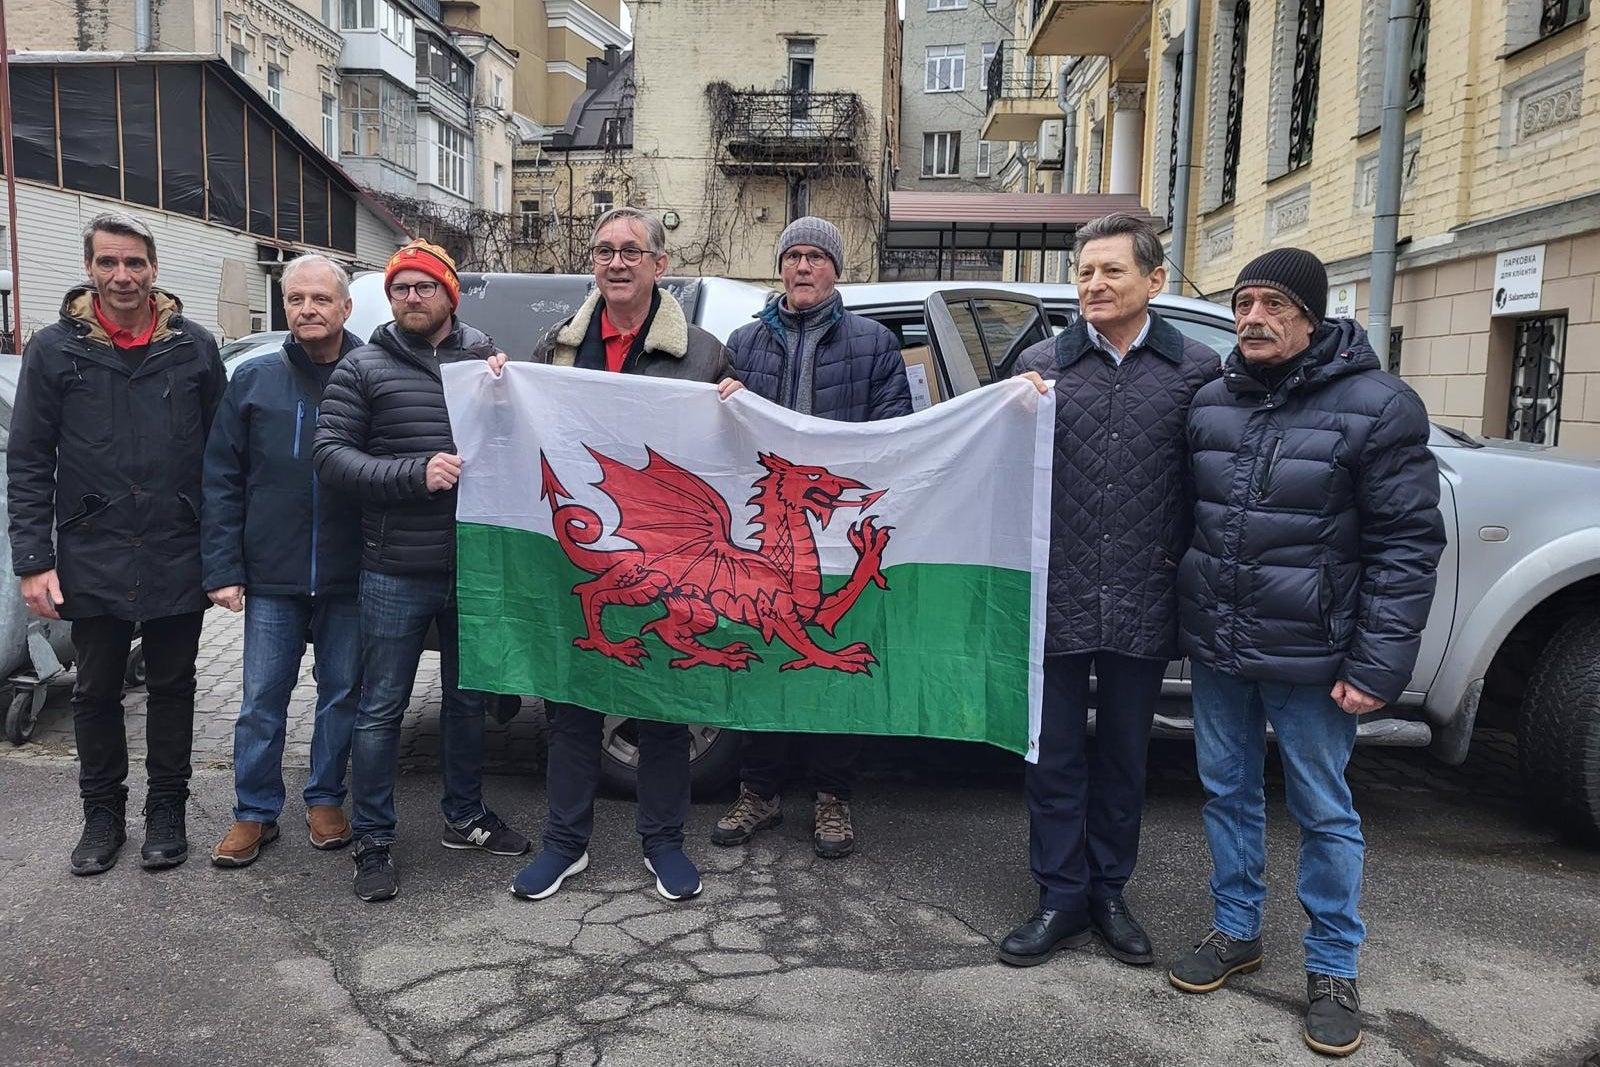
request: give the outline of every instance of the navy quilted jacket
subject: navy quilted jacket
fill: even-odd
[[[1014,374],[1032,370],[1055,383],[1056,414],[1045,652],[1056,655],[1104,650],[1131,656],[1168,659],[1177,656],[1176,573],[1191,534],[1192,518],[1184,429],[1192,397],[1221,370],[1215,350],[1189,338],[1151,311],[1151,325],[1143,343],[1129,352],[1120,365],[1092,342],[1082,319],[1056,337],[1032,346],[1017,357]]]
[[[1324,686],[1342,680],[1389,703],[1399,698],[1411,676],[1435,587],[1435,569],[1445,543],[1437,463],[1427,446],[1429,426],[1425,407],[1411,388],[1383,371],[1361,325],[1344,319],[1324,322],[1298,368],[1270,392],[1247,372],[1237,350],[1230,356],[1222,380],[1207,386],[1194,400],[1187,432],[1197,493],[1195,537],[1179,571],[1181,644],[1186,655],[1226,673],[1255,680]]]
[[[882,325],[839,307],[829,323],[815,353],[812,415],[847,422],[873,421],[912,413],[912,405],[901,352],[894,334]],[[781,380],[786,351],[775,297],[753,321],[735,330],[729,339],[733,377],[765,399],[793,408],[793,401]]]

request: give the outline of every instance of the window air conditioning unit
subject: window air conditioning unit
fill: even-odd
[[[1037,142],[1036,166],[1040,169],[1059,169],[1063,166],[1064,146],[1064,119],[1049,119],[1041,122]]]

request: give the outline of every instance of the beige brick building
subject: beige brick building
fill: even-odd
[[[1473,432],[1553,443],[1600,456],[1600,114],[1584,106],[1600,68],[1588,54],[1600,35],[1582,0],[1417,0],[1422,31],[1407,43],[1409,91],[1396,301],[1389,361],[1422,395],[1435,419]],[[1346,302],[1364,322],[1367,314],[1388,0],[1203,0],[1199,27],[1189,239],[1183,259],[1191,293],[1224,295],[1243,263],[1269,246],[1296,245],[1312,249],[1329,264],[1333,303]],[[1153,214],[1166,219],[1171,213],[1185,0],[1039,0],[1029,6],[1026,49],[1039,58],[1079,52],[1069,77],[1067,127],[1074,130],[1065,190],[1122,192],[1130,178]],[[1497,260],[1519,251],[1528,274],[1500,276]]]
[[[882,203],[893,165],[898,97],[898,20],[896,0],[637,0],[633,7],[635,21],[634,202],[658,211],[673,225],[669,237],[677,271],[768,281],[776,279],[775,243],[787,221],[808,213],[837,222],[845,236],[847,280],[876,278]]]

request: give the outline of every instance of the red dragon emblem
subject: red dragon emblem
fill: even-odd
[[[650,632],[679,654],[669,666],[684,669],[703,665],[738,670],[761,658],[742,640],[715,649],[698,641],[722,618],[755,628],[768,646],[777,638],[798,655],[780,669],[817,667],[866,674],[877,660],[866,643],[857,642],[833,652],[819,646],[807,630],[815,625],[830,635],[869,584],[889,588],[880,566],[892,527],[878,526],[869,514],[848,529],[848,540],[859,556],[845,585],[824,595],[812,519],[824,530],[837,510],[848,507],[866,512],[884,493],[820,467],[798,465],[766,452],[757,456],[766,473],[753,483],[757,548],[748,548],[734,542],[729,503],[704,480],[647,448],[646,466],[638,469],[588,448],[603,474],[596,486],[617,505],[621,517],[613,535],[635,546],[608,551],[591,548],[603,535],[603,524],[594,510],[572,501],[541,451],[541,498],[550,500],[555,537],[571,562],[594,577],[572,588],[581,601],[587,632],[572,643],[636,667],[649,655],[641,637]],[[602,631],[601,616],[607,605],[644,606],[659,600],[667,613],[642,627],[640,635],[614,642]],[[863,491],[858,499],[845,499],[850,491]]]

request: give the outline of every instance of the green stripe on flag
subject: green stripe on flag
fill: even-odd
[[[713,648],[746,641],[762,659],[745,671],[703,666],[673,670],[668,662],[679,655],[653,634],[643,635],[648,657],[637,669],[571,643],[585,632],[579,599],[570,589],[591,576],[572,565],[552,537],[512,528],[466,523],[458,524],[458,584],[461,684],[470,689],[548,697],[616,714],[747,729],[918,736],[985,741],[1021,754],[1028,750],[1029,575],[1022,571],[954,564],[905,564],[884,569],[890,590],[869,586],[830,638],[816,626],[808,632],[825,649],[866,641],[879,661],[870,676],[817,668],[780,671],[780,665],[798,657],[780,640],[766,646],[755,629],[723,620],[700,640]],[[639,608],[607,607],[601,621],[610,639],[624,640],[664,613],[659,602]],[[843,583],[842,576],[824,579],[830,589]]]

